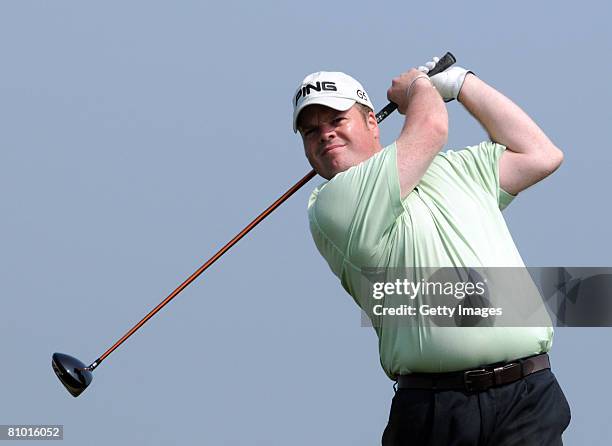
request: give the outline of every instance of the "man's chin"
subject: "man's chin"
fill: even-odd
[[[322,175],[320,175],[328,180],[330,180],[338,174],[339,174],[349,169],[354,166],[348,165],[347,165],[329,171]]]
[[[352,164],[348,161],[344,159],[342,160],[338,159],[331,163],[327,163],[320,169],[315,168],[315,171],[322,177],[328,180],[332,179],[336,175],[345,171],[349,169],[359,163]]]

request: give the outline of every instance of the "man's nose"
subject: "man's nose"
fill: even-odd
[[[321,132],[320,134],[323,141],[331,139],[336,136],[336,130],[335,126],[327,123],[321,125]]]

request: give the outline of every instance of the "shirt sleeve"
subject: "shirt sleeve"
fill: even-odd
[[[359,266],[373,265],[378,248],[384,242],[396,220],[403,212],[397,168],[396,154],[397,150],[394,143],[358,165],[336,175],[330,181],[315,189],[309,200],[308,213],[311,232],[317,247],[336,275],[340,277],[344,262],[348,261]]]
[[[506,147],[502,145],[489,141],[485,141],[480,144],[456,151],[450,150],[446,152],[447,159],[457,165],[461,170],[465,174],[473,181],[479,184],[489,194],[497,201],[500,210],[504,209],[517,197],[507,192],[500,187],[499,176],[499,161]]]

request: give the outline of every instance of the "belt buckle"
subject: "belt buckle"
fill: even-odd
[[[471,378],[483,376],[492,373],[486,369],[482,368],[482,369],[469,370],[464,372],[463,378],[465,389],[470,392],[481,390],[477,387],[472,386],[473,382]]]

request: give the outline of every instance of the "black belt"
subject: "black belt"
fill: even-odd
[[[492,387],[499,386],[517,381],[533,373],[550,368],[549,356],[545,353],[503,364],[484,366],[478,369],[444,373],[416,373],[398,376],[397,381],[398,389],[419,389],[442,390],[464,390],[470,392],[484,391]]]

